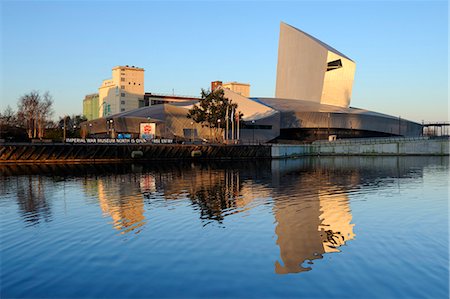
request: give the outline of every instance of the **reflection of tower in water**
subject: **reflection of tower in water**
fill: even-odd
[[[332,252],[339,252],[338,247],[344,245],[346,241],[354,238],[352,219],[348,197],[343,191],[329,185],[329,182],[321,182],[320,177],[307,172],[296,186],[295,190],[291,190],[292,195],[288,196],[286,200],[280,199],[275,200],[274,212],[277,223],[275,231],[278,237],[277,243],[280,248],[281,261],[275,261],[275,272],[279,274],[296,273],[311,270],[312,260],[322,258],[322,254]]]

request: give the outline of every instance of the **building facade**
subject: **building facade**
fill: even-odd
[[[96,94],[92,94],[86,95],[84,100],[83,101],[83,115],[89,120],[95,119],[99,117],[99,95],[97,92]]]
[[[173,95],[154,93],[146,92],[144,96],[144,106],[151,106],[161,104],[166,104],[184,102],[192,101],[196,101],[200,99],[200,97],[187,96],[177,95]]]
[[[230,124],[229,118],[220,120],[216,129],[212,130],[194,122],[187,117],[188,111],[198,104],[198,98],[156,95],[149,93],[144,95],[150,107],[144,107],[145,101],[141,104],[139,96],[144,100],[143,83],[143,69],[134,69],[128,71],[136,76],[127,75],[127,68],[117,67],[113,70],[113,79],[105,80],[99,96],[99,111],[106,109],[107,114],[99,114],[103,118],[83,124],[85,128],[84,132],[99,136],[114,136],[119,133],[139,137],[141,123],[155,123],[156,137],[180,140],[236,141],[243,142],[301,143],[319,140],[371,137],[384,137],[395,136],[416,137],[422,134],[422,125],[399,117],[349,106],[355,70],[355,63],[345,55],[315,38],[285,23],[281,23],[276,84],[276,98],[257,97],[249,99],[250,85],[236,82],[223,83],[219,81],[211,82],[211,91],[222,87],[225,97],[238,107],[235,115],[243,115],[236,120],[231,116],[231,127],[222,124]],[[132,98],[132,94],[136,95],[133,105],[118,104],[117,100]],[[142,78],[142,84],[133,84],[139,80],[130,78]],[[127,86],[140,88],[133,91]],[[143,108],[128,111],[139,107]]]
[[[229,89],[230,90],[245,97],[250,97],[250,84],[246,83],[241,83],[237,82],[233,81],[235,82],[230,82],[224,83],[222,84],[223,88]]]
[[[142,107],[144,106],[144,69],[133,66],[127,66],[117,66],[112,69],[112,78],[103,81],[101,86],[99,89],[99,99],[98,116],[103,117],[108,116]]]
[[[346,56],[325,43],[298,29],[282,22],[280,28],[276,85],[275,97],[282,99],[294,99],[342,107],[349,107],[356,64]]]

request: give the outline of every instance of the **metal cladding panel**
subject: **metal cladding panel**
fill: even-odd
[[[166,132],[166,136],[184,138],[184,130],[187,129],[191,130],[192,129],[196,130],[198,137],[207,139],[212,137],[212,133],[208,127],[205,127],[192,121],[192,119],[187,118],[187,114],[189,109],[181,107],[177,107],[172,105],[165,105],[165,111],[166,113],[165,122],[167,130]]]
[[[344,107],[349,107],[356,65],[353,61],[341,53],[317,39],[298,29],[284,23],[281,23],[280,27],[276,87],[275,97],[308,101]],[[328,70],[328,63],[339,60],[339,67]]]
[[[283,98],[310,100],[314,102],[320,102],[322,93],[325,72],[327,64],[327,56],[328,50],[319,43],[300,31],[282,22],[280,26],[276,87],[276,98]]]
[[[281,129],[304,128],[324,128],[347,129],[370,131],[412,137],[421,135],[422,129],[421,125],[404,119],[380,116],[359,114],[343,113],[311,112],[290,112],[286,111],[281,113]]]
[[[343,57],[339,56],[332,52],[328,52],[328,57],[327,61],[330,62],[340,60],[342,64],[342,67],[332,70],[325,72],[324,84],[322,96],[321,101],[322,104],[326,104],[344,107],[348,107],[350,103],[352,88],[355,72],[356,66],[354,62],[350,60]]]
[[[281,112],[281,118],[280,129],[311,128],[328,128],[347,129],[364,130],[404,136],[420,136],[422,132],[422,125],[418,123],[410,121],[389,115],[366,110],[362,109],[341,107],[337,106],[314,103],[307,101],[284,99],[262,98],[253,99],[268,106],[276,110]]]
[[[275,112],[269,116],[264,118],[259,119],[255,121],[254,125],[259,126],[264,126],[266,125],[271,126],[271,129],[240,129],[240,139],[246,142],[254,141],[263,142],[267,142],[274,139],[280,135],[280,112]],[[248,120],[246,123],[249,124]]]
[[[243,115],[243,119],[244,121],[260,119],[268,117],[276,112],[275,110],[266,105],[257,102],[234,92],[228,89],[224,88],[224,97],[229,99],[233,103],[238,105],[238,109]]]

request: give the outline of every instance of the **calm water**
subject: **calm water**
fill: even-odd
[[[392,157],[356,158],[310,158],[290,160],[230,163],[135,165],[68,165],[56,166],[0,167],[1,281],[1,298],[55,298],[218,297],[270,298],[277,297],[328,298],[449,298],[449,234],[448,225],[449,159],[439,157]]]

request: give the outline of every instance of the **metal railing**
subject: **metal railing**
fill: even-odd
[[[323,140],[314,141],[312,144],[314,145],[339,144],[377,144],[397,142],[414,141],[418,141],[431,139],[428,137],[375,137],[373,138],[362,138],[342,139],[338,139],[333,141]]]
[[[161,93],[149,92],[151,93],[146,93],[152,96],[156,96],[171,97],[189,98],[201,99],[202,98],[198,96],[186,95],[177,94],[165,93]]]

